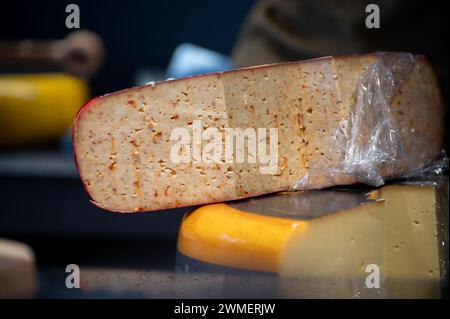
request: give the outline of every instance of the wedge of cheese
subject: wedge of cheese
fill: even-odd
[[[237,268],[277,273],[280,277],[279,296],[300,298],[311,297],[323,298],[332,297],[344,298],[359,297],[432,298],[440,296],[440,280],[443,273],[440,260],[448,260],[448,256],[443,256],[440,247],[445,234],[438,233],[438,217],[441,213],[436,200],[436,186],[392,185],[378,190],[374,197],[378,200],[335,212],[324,210],[326,203],[312,199],[304,194],[275,195],[236,204],[212,204],[196,209],[186,216],[180,228],[178,249],[181,254],[207,263]],[[309,211],[299,210],[299,201],[308,202],[312,205]]]
[[[329,57],[306,61],[262,66],[161,82],[118,92],[92,100],[80,110],[74,122],[73,141],[78,169],[83,182],[94,203],[105,209],[122,212],[145,211],[225,201],[290,189],[318,189],[334,185],[350,184],[357,181],[354,175],[342,172],[341,168],[352,127],[351,119],[356,103],[361,77],[380,61],[382,54],[368,54],[343,57]],[[443,136],[443,109],[437,81],[430,65],[423,56],[415,56],[413,65],[395,65],[395,70],[404,68],[408,70],[387,96],[378,96],[379,100],[389,104],[389,111],[385,114],[375,110],[376,115],[360,123],[361,130],[353,144],[357,147],[373,141],[373,132],[364,129],[386,122],[393,126],[387,128],[394,141],[374,141],[380,149],[395,147],[398,151],[391,153],[391,164],[370,154],[369,165],[386,179],[401,176],[435,159],[439,154]],[[267,153],[271,142],[275,143],[274,162],[269,173],[263,173],[267,164],[260,160],[262,151],[254,161],[250,160],[248,143],[231,145],[231,161],[221,157],[209,163],[203,156],[207,152],[204,146],[213,142],[223,142],[223,131],[240,128],[257,131],[258,145],[265,145]],[[177,129],[189,131],[188,140],[183,142],[172,138]],[[173,160],[174,146],[180,142],[183,161]],[[202,134],[209,128],[216,129],[222,135],[214,139]],[[268,137],[270,128],[277,129],[277,140]],[[244,162],[239,162],[236,153],[243,152]],[[267,136],[260,137],[258,128],[265,130]],[[202,133],[200,140],[195,138],[196,130]],[[364,107],[380,108],[379,103]]]
[[[11,240],[0,238],[0,299],[5,298],[31,298],[36,294],[38,286],[37,283],[37,272],[34,254],[31,248],[27,245],[23,243]]]

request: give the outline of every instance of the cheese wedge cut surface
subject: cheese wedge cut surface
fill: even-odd
[[[346,153],[346,140],[350,133],[351,114],[355,107],[361,77],[374,65],[380,62],[380,54],[369,54],[344,57],[329,57],[305,61],[262,66],[161,82],[118,92],[92,100],[79,111],[74,123],[73,137],[74,151],[80,176],[94,203],[107,210],[123,212],[145,211],[226,201],[290,189],[318,189],[330,186],[356,183],[354,177],[339,170]],[[390,123],[395,126],[396,146],[400,151],[391,166],[375,161],[373,166],[385,179],[397,177],[432,161],[439,155],[443,136],[443,109],[438,83],[431,67],[423,56],[415,56],[414,64],[389,97]],[[202,157],[207,151],[204,145],[223,140],[226,129],[265,130],[266,140],[257,133],[258,145],[265,145],[269,154],[270,142],[274,143],[272,171],[264,173],[268,164],[257,159],[253,162],[244,154],[249,154],[248,143],[231,145],[232,161],[225,160],[225,149],[220,159],[209,162]],[[219,139],[202,135],[200,141],[194,138],[198,132],[204,133],[209,129],[219,130]],[[355,145],[364,145],[372,133],[361,130]],[[182,140],[176,133],[180,130],[190,133],[187,140]],[[237,149],[245,155],[242,163],[237,158]],[[277,131],[277,141],[270,134],[271,128]],[[386,119],[377,117],[369,120],[381,123]],[[172,158],[177,153],[183,160]],[[360,127],[367,128],[366,121]]]
[[[296,212],[294,197],[303,195],[275,195],[257,200],[259,204],[249,203],[245,211],[223,204],[208,205],[197,209],[186,216],[180,228],[178,250],[184,255],[204,262],[230,267],[278,273],[280,278],[280,296],[297,298],[310,297],[325,298],[329,297],[346,298],[352,297],[371,298],[377,297],[402,298],[432,298],[440,296],[440,282],[441,276],[437,219],[436,187],[432,186],[392,185],[381,188],[375,196],[379,200],[337,212],[321,214]],[[286,202],[291,208],[291,218],[286,217],[286,208],[280,209],[280,204],[270,206],[269,201],[271,197],[280,197],[278,203]],[[285,214],[281,217],[273,217],[277,210]],[[252,207],[260,213],[250,212]],[[266,212],[262,213],[261,207],[265,207]]]

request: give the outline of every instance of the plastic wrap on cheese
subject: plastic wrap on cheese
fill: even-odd
[[[304,177],[294,186],[294,190],[298,190],[308,188],[308,183],[313,176],[327,174],[330,181],[338,176],[347,175],[350,181],[363,183],[375,186],[383,185],[387,179],[397,178],[428,177],[432,174],[440,175],[448,170],[448,159],[444,151],[440,154],[429,154],[428,136],[432,134],[434,128],[427,124],[422,126],[420,117],[415,118],[415,122],[411,121],[412,114],[408,114],[409,120],[404,122],[402,118],[408,110],[408,104],[400,110],[402,90],[413,89],[415,85],[423,88],[423,83],[414,79],[422,71],[415,55],[408,53],[389,53],[383,52],[377,54],[377,59],[360,76],[355,96],[354,107],[350,113],[349,119],[336,123],[330,120],[323,124],[336,133],[329,138],[328,152],[339,154],[342,162],[332,169],[326,159],[313,161]],[[421,130],[423,138],[417,137],[415,130]],[[424,103],[421,112],[426,113],[428,106]],[[425,158],[436,158],[435,162],[427,162]],[[425,163],[421,167],[417,167],[415,163]],[[444,121],[439,116],[435,121]],[[405,81],[410,81],[409,85],[403,85]],[[326,108],[325,112],[331,112],[331,108]],[[441,99],[438,93],[434,98]],[[426,95],[432,93],[424,91]]]

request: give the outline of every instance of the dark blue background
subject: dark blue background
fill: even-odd
[[[39,39],[55,39],[65,37],[70,31],[65,26],[66,13],[65,9],[68,4],[75,3],[80,7],[80,28],[92,30],[101,36],[106,48],[106,62],[92,82],[94,96],[132,86],[133,73],[140,67],[166,67],[176,46],[184,42],[189,42],[226,54],[231,52],[242,23],[254,2],[253,0],[226,1],[196,0],[192,1],[175,0],[169,1],[138,0],[116,1],[108,0],[46,1],[24,1],[2,0],[0,4],[0,38],[13,40],[26,38]]]

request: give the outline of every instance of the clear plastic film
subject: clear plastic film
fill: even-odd
[[[444,151],[437,155],[436,145],[428,145],[434,134],[439,135],[438,131],[426,131],[425,126],[429,127],[432,120],[430,115],[425,115],[427,123],[419,124],[417,131],[408,121],[404,121],[398,114],[408,113],[409,118],[418,122],[421,120],[413,117],[430,112],[428,103],[432,101],[434,109],[440,102],[440,96],[439,92],[430,98],[429,92],[425,90],[422,98],[418,92],[420,100],[408,99],[401,105],[402,100],[397,97],[406,86],[413,86],[421,80],[424,57],[418,62],[418,57],[408,53],[377,53],[375,62],[369,65],[361,75],[356,89],[354,106],[352,107],[348,117],[337,124],[333,122],[327,121],[328,130],[331,134],[328,146],[328,153],[337,155],[338,163],[331,166],[329,161],[321,159],[315,161],[310,164],[304,177],[295,184],[294,190],[301,190],[315,188],[317,176],[324,176],[327,181],[319,185],[323,187],[339,184],[348,184],[359,182],[374,186],[384,185],[386,179],[419,177],[423,178],[432,175],[440,175],[448,169],[448,159]],[[325,112],[332,112],[332,107],[327,104]],[[428,84],[424,82],[417,87],[422,88]]]
[[[355,176],[357,180],[370,184],[377,185],[383,184],[383,177],[378,169],[378,162],[390,164],[403,154],[402,145],[399,139],[399,129],[391,117],[390,101],[396,88],[404,78],[412,69],[414,65],[414,56],[410,54],[382,55],[377,63],[373,64],[361,77],[357,95],[357,100],[355,108],[351,115],[351,126],[346,155],[343,164],[343,170]]]

